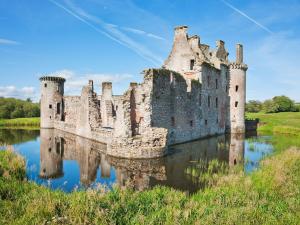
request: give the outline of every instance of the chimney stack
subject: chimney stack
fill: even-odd
[[[110,82],[102,82],[102,95],[103,99],[104,99],[108,100],[112,98],[112,83]]]
[[[239,44],[237,44],[236,47],[236,63],[241,64],[243,63],[243,45]]]
[[[188,26],[178,26],[174,28],[175,32],[175,39],[178,38],[182,38],[182,37],[186,38],[187,34]]]

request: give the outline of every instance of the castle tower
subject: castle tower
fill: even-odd
[[[112,83],[110,82],[103,82],[102,85],[101,107],[101,111],[102,125],[104,127],[113,127],[113,115],[112,96]]]
[[[60,121],[64,120],[64,104],[63,100],[64,90],[64,85],[65,79],[60,77],[55,77],[45,76],[40,78],[41,86],[41,128],[54,128],[54,121]]]
[[[245,133],[245,113],[246,91],[246,77],[247,65],[243,63],[243,47],[241,44],[237,44],[236,49],[236,62],[230,63],[230,67],[229,72],[230,73],[229,90],[230,103],[229,107],[230,115],[230,133]]]
[[[53,129],[41,129],[40,132],[41,143],[40,146],[40,177],[43,178],[47,179],[52,178],[57,178],[63,176],[63,161],[64,147],[64,143],[63,139],[55,136],[54,131]]]
[[[245,140],[245,134],[231,134],[230,136],[229,155],[229,166],[242,165],[243,165],[244,161]]]

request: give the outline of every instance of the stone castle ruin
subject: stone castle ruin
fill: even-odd
[[[83,88],[80,96],[64,96],[64,78],[45,76],[40,78],[41,84],[41,128],[54,128],[107,144],[107,154],[118,157],[133,158],[149,158],[160,157],[168,153],[168,146],[218,134],[228,133],[237,134],[245,132],[244,114],[245,110],[246,74],[247,66],[243,62],[243,45],[237,44],[236,50],[236,62],[229,62],[228,55],[223,41],[217,41],[217,47],[213,50],[207,45],[201,43],[199,36],[187,36],[187,26],[175,27],[174,43],[170,54],[162,67],[157,69],[148,69],[144,71],[144,80],[141,84],[131,83],[129,88],[123,95],[117,96],[112,94],[112,83],[108,82],[102,83],[102,95],[95,94],[93,81],[89,81]]]

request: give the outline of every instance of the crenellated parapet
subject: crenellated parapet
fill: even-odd
[[[247,71],[248,67],[246,64],[233,62],[229,64],[230,69],[240,69],[246,71]]]
[[[43,81],[48,81],[61,82],[65,82],[65,78],[61,77],[48,76],[44,76],[42,77],[38,80]]]

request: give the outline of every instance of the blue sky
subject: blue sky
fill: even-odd
[[[66,85],[66,94],[80,94],[82,85],[86,84],[88,79],[95,79],[96,91],[100,92],[100,82],[107,80],[113,81],[114,94],[121,94],[126,90],[130,81],[142,81],[141,71],[146,68],[153,67],[160,67],[171,49],[173,36],[173,28],[178,25],[189,25],[189,35],[198,34],[201,38],[201,42],[209,45],[214,49],[216,40],[220,39],[224,40],[230,53],[229,58],[234,60],[235,54],[235,43],[242,43],[244,47],[244,60],[249,66],[247,77],[247,99],[257,99],[262,100],[284,94],[300,102],[300,73],[298,67],[300,63],[300,0],[263,0],[240,1],[236,0],[148,0],[0,0],[0,96],[39,99],[39,77],[46,74],[57,75],[62,75],[68,78]]]

